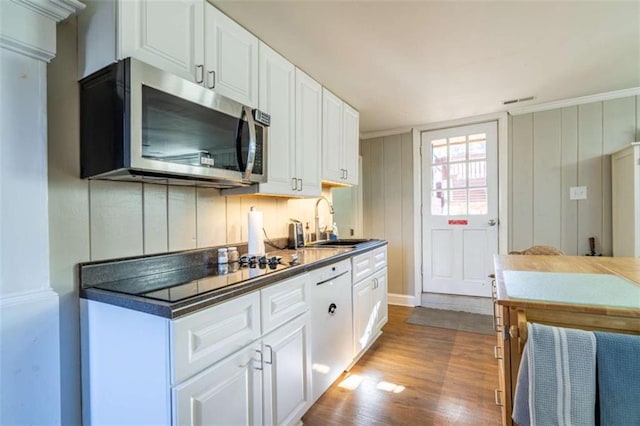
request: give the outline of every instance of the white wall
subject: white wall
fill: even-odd
[[[241,197],[222,197],[217,189],[155,185],[151,184],[79,180],[79,89],[76,79],[77,62],[76,47],[77,24],[73,18],[58,25],[58,57],[49,65],[49,214],[51,261],[51,285],[59,293],[61,302],[60,320],[61,328],[60,342],[62,357],[62,424],[80,424],[80,363],[78,286],[75,266],[81,262],[245,242],[247,238],[247,214],[251,205],[263,212],[265,228],[270,238],[287,237],[289,218],[296,218],[313,226],[315,199],[297,200],[259,196]],[[320,214],[328,218],[327,205],[323,202],[320,206]],[[322,194],[331,199],[331,192],[325,189]]]
[[[604,255],[612,255],[611,188],[610,154],[634,141],[640,128],[640,95],[517,115],[510,117],[510,149],[509,238],[509,250],[519,250],[534,245],[548,245],[559,247],[569,255],[582,255],[588,252],[588,237],[596,237],[596,250]],[[588,199],[579,201],[569,199],[569,189],[573,186],[587,186]]]

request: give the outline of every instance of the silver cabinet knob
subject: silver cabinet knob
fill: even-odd
[[[490,219],[488,222],[488,225],[491,226],[495,226],[497,223],[498,222],[494,219]]]

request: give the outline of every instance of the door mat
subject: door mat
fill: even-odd
[[[494,335],[493,320],[492,316],[480,314],[431,308],[416,307],[413,312],[407,320],[407,323],[426,326],[450,329],[482,334]]]

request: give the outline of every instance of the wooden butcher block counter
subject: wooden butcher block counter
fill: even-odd
[[[633,334],[640,334],[640,258],[617,258],[603,257],[498,255],[494,259],[495,272],[494,291],[494,311],[497,342],[494,353],[499,363],[499,389],[496,389],[496,403],[502,406],[503,424],[511,425],[512,404],[522,350],[527,337],[527,321],[556,326]]]

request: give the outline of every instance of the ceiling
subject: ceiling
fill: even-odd
[[[271,0],[211,1],[220,9],[337,95],[360,111],[360,131],[367,132],[406,127],[506,110],[503,101],[534,96],[534,100],[514,105],[524,106],[631,88],[640,87],[640,1],[567,2],[403,1],[275,1]]]

